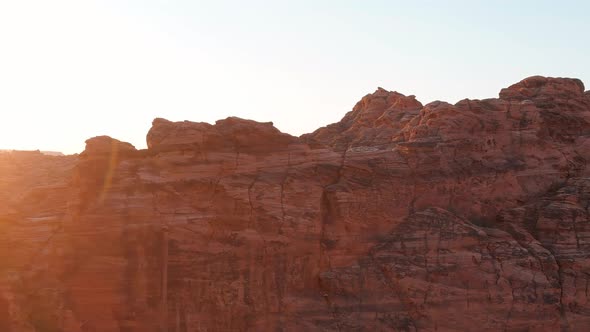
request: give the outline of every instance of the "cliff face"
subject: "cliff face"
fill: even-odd
[[[587,330],[590,325],[588,286],[590,279],[590,168],[590,96],[578,79],[531,77],[501,91],[499,99],[463,100],[454,105],[437,101],[424,106],[413,97],[380,89],[362,99],[341,121],[298,138],[280,132],[271,124],[231,118],[209,124],[156,119],[147,137],[148,150],[137,150],[129,144],[105,136],[88,139],[86,150],[78,157],[31,156],[0,156],[1,191],[0,222],[3,237],[0,264],[0,331],[93,331],[394,330]]]

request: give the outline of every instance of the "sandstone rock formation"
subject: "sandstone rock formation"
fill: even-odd
[[[298,138],[280,132],[271,124],[229,117],[214,124],[155,120],[147,136],[148,150],[137,150],[131,145],[105,136],[88,139],[86,150],[78,156],[47,156],[36,153],[0,154],[0,222],[3,237],[0,264],[0,331],[298,331],[302,330],[339,331],[451,331],[486,330],[584,331],[590,329],[590,167],[590,96],[577,79],[530,77],[501,91],[498,99],[462,100],[454,105],[437,101],[424,106],[413,97],[380,89],[362,99],[341,121]]]

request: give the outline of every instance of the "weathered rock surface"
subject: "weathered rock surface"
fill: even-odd
[[[105,136],[88,139],[86,150],[79,156],[56,157],[38,154],[0,154],[0,222],[3,237],[0,264],[0,331],[256,331],[343,330],[454,331],[477,330],[587,331],[590,327],[590,216],[590,98],[579,79],[531,77],[501,91],[498,99],[463,100],[454,105],[437,101],[424,106],[413,97],[381,89],[364,97],[342,121],[298,138],[280,132],[270,124],[229,117],[214,124],[155,120],[147,136],[148,150],[137,150],[131,145]]]
[[[369,94],[362,98],[355,106],[340,122],[321,128],[310,134],[303,135],[302,138],[312,146],[320,144],[329,145],[339,152],[353,147],[369,149],[385,149],[392,146],[392,138],[414,117],[418,114],[423,105],[412,96],[405,96],[397,92],[390,92],[379,87],[373,94]]]

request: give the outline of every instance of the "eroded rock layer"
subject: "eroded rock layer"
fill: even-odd
[[[86,150],[78,156],[48,156],[32,153],[0,153],[0,224],[3,238],[0,259],[0,331],[36,331],[298,331],[302,330],[349,331],[373,330],[430,331],[502,330],[507,331],[584,331],[590,329],[590,209],[590,96],[577,79],[530,77],[501,91],[499,98],[423,105],[413,97],[380,89],[362,99],[341,121],[298,138],[282,133],[271,124],[230,117],[212,124],[155,120],[147,136],[148,150],[136,150],[132,145],[104,136],[88,139]]]

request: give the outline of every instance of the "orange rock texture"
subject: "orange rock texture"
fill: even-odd
[[[271,124],[230,117],[212,124],[155,119],[147,137],[148,150],[138,150],[128,143],[104,136],[88,139],[85,152],[75,156],[50,156],[35,152],[0,152],[0,331],[15,332],[67,331],[170,332],[211,331],[586,331],[590,329],[590,142],[590,94],[579,79],[530,77],[501,91],[498,99],[462,100],[454,105],[438,101],[423,106],[415,97],[380,89],[364,97],[341,121],[297,138],[281,132]]]

